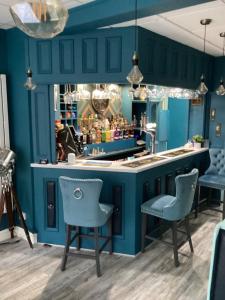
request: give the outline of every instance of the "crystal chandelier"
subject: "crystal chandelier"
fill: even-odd
[[[222,78],[221,79],[219,85],[216,91],[216,94],[220,96],[224,96],[225,95],[225,91],[224,82]],[[223,39],[223,56],[225,56],[225,32],[221,32],[223,33],[220,33],[220,37],[224,38]]]
[[[143,79],[143,76],[139,68],[139,59],[137,49],[137,33],[138,29],[137,22],[137,0],[135,0],[135,37],[135,50],[133,54],[132,61],[133,66],[127,77],[128,82],[132,84],[133,85],[137,85],[141,83]]]
[[[33,38],[46,39],[53,38],[64,30],[68,17],[68,11],[62,4],[60,0],[30,0],[24,3],[24,1],[11,6],[10,8],[10,12],[14,21],[16,26],[26,34]]]
[[[200,80],[201,78],[200,85],[198,87],[196,92],[200,95],[205,95],[208,91],[208,89],[205,83],[204,73],[203,75],[202,73]],[[200,21],[200,24],[204,26],[205,27],[204,30],[204,49],[203,47],[204,53],[204,59],[206,55],[206,29],[207,25],[208,25],[213,21],[210,19],[204,19]]]

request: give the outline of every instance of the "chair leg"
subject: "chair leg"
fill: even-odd
[[[174,221],[172,223],[172,230],[173,242],[174,258],[175,267],[178,267],[179,266],[178,253],[177,235],[177,223],[178,222]]]
[[[66,245],[65,245],[63,257],[61,265],[61,271],[64,271],[66,267],[66,264],[68,256],[69,249],[70,245],[71,237],[71,226],[67,224],[66,227]]]
[[[201,187],[202,186],[198,185],[198,194],[195,207],[195,218],[199,217],[198,216],[199,209],[199,205],[201,193]]]
[[[95,250],[96,264],[96,268],[97,276],[100,277],[101,275],[100,264],[100,260],[99,255],[100,257],[99,251],[100,247],[99,246],[99,234],[98,227],[96,227],[94,228],[95,242]]]
[[[194,252],[191,236],[190,229],[189,220],[189,216],[186,216],[185,219],[185,226],[187,234],[187,236],[189,243],[192,254]]]
[[[206,204],[207,202],[207,209],[209,207],[212,202],[212,188],[207,189],[209,190],[208,193],[207,199]]]
[[[80,249],[80,235],[79,237],[80,233],[80,227],[78,226],[76,226],[76,232],[78,235],[76,238],[76,242],[78,252]]]
[[[222,217],[224,221],[225,218],[225,192],[224,190],[223,201],[223,210]]]
[[[109,254],[112,255],[112,215],[109,219],[108,224],[109,238],[110,236],[109,247]]]
[[[145,238],[147,226],[147,214],[142,213],[142,222],[141,237],[141,252],[144,253],[145,249]]]

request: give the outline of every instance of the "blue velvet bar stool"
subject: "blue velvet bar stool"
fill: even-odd
[[[225,270],[224,266],[225,260],[225,220],[224,220],[218,224],[217,225],[214,231],[214,235],[213,239],[212,248],[211,261],[209,275],[207,300],[224,300],[225,290],[224,280],[225,276]]]
[[[210,150],[209,148],[210,160],[210,165],[204,175],[199,177],[198,184],[198,199],[196,207],[196,217],[198,216],[199,206],[203,202],[207,201],[207,205],[209,209],[216,211],[222,212],[222,217],[224,220],[225,216],[225,192],[223,194],[223,210],[211,207],[209,205],[212,189],[215,189],[220,190],[222,196],[222,191],[225,191],[225,151],[224,149],[220,149],[212,148]],[[201,200],[201,187],[206,187],[209,189],[209,193],[207,199],[205,200]]]
[[[99,199],[103,183],[101,179],[75,179],[67,177],[60,177],[59,182],[62,195],[63,203],[64,220],[66,224],[67,232],[66,243],[62,261],[61,270],[64,271],[65,269],[68,255],[76,255],[78,254],[84,257],[92,258],[96,258],[96,265],[97,277],[101,276],[99,255],[108,243],[109,245],[109,253],[112,254],[112,221],[113,205],[99,203]],[[75,239],[77,244],[77,250],[80,250],[80,238],[92,238],[95,242],[95,256],[91,255],[86,255],[79,253],[69,252],[70,245]],[[109,236],[99,236],[99,227],[104,225],[108,223]],[[94,228],[94,234],[82,234],[80,230],[81,227],[90,228]],[[71,233],[74,229],[75,233],[71,239]],[[100,239],[103,239],[104,243],[103,242],[100,248]]]
[[[176,188],[176,196],[166,195],[162,194],[151,199],[147,201],[141,205],[142,221],[142,240],[141,251],[144,252],[145,248],[145,240],[148,239],[153,241],[157,240],[166,244],[173,247],[174,253],[174,257],[175,267],[179,266],[178,254],[178,250],[181,245],[178,245],[177,238],[177,231],[184,233],[187,237],[190,247],[192,253],[193,249],[189,225],[189,215],[191,211],[193,203],[194,197],[198,176],[198,169],[193,169],[189,174],[180,175],[175,178]],[[160,239],[160,240],[154,237],[154,230],[151,236],[147,234],[147,216],[149,215],[154,216],[159,218],[170,222],[172,226],[172,243],[167,242]],[[182,231],[178,228],[178,222],[184,219],[184,221],[186,232]]]

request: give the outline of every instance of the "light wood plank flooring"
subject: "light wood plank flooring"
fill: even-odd
[[[100,279],[96,277],[95,268],[95,261],[74,257],[69,257],[66,272],[60,272],[60,265],[63,249],[56,247],[47,248],[40,245],[36,246],[34,250],[30,250],[25,241],[9,245],[0,245],[0,300],[8,299],[13,300],[43,299],[50,300],[85,300],[89,299],[96,300],[171,300],[205,300],[207,293],[207,285],[211,248],[212,235],[216,224],[220,221],[221,215],[209,211],[210,215],[200,214],[197,220],[191,218],[191,229],[195,253],[191,256],[189,247],[187,243],[181,248],[179,257],[181,264],[178,268],[174,268],[172,249],[157,242],[152,243],[145,254],[139,255],[135,258],[115,255],[111,256],[105,254],[101,255],[101,263],[103,275]]]

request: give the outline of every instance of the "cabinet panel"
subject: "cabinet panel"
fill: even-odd
[[[32,129],[33,147],[34,162],[38,162],[42,159],[46,159],[51,160],[51,143],[50,120],[50,116],[49,99],[48,86],[43,86],[39,85],[36,90],[32,93],[31,104]]]
[[[106,51],[106,72],[111,73],[117,73],[121,72],[122,66],[122,41],[121,37],[109,37],[107,38],[106,39],[105,47]]]
[[[74,55],[74,40],[72,39],[67,39],[69,40],[63,39],[65,40],[59,40],[59,53],[60,69],[60,73],[63,74],[72,74],[75,72]]]
[[[97,58],[97,49],[98,39],[96,38],[86,38],[82,40],[82,69],[83,73],[97,73],[98,69],[97,64],[98,63]]]
[[[52,42],[50,41],[38,41],[36,42],[37,52],[37,70],[39,74],[51,74],[52,72]]]
[[[159,43],[158,48],[158,65],[159,75],[163,77],[166,77],[167,73],[167,65],[168,53],[168,49],[164,43]]]

